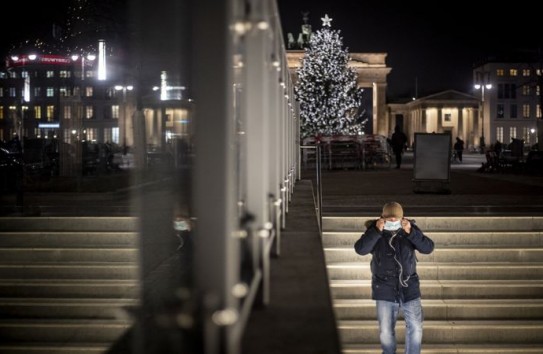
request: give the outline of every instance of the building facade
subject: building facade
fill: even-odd
[[[39,54],[20,53],[6,58],[5,67],[0,72],[0,141],[8,142],[18,136],[24,150],[27,139],[44,139],[57,142],[61,163],[60,174],[67,175],[77,174],[77,164],[81,157],[81,151],[88,148],[99,150],[103,144],[118,145],[126,154],[140,141],[146,151],[166,150],[174,136],[187,136],[189,116],[192,103],[182,95],[183,87],[167,79],[166,73],[156,79],[156,87],[137,88],[129,79],[121,59],[110,56],[106,66],[107,74],[103,78],[101,65],[95,56]]]
[[[479,106],[480,102],[478,98],[468,94],[453,90],[448,90],[401,104],[399,103],[389,104],[388,109],[387,126],[392,128],[383,135],[390,136],[395,126],[399,125],[408,137],[408,145],[412,147],[415,133],[450,133],[454,138],[459,137],[466,142],[466,149],[476,150],[479,146],[479,133],[480,129],[479,116]]]
[[[487,144],[492,144],[497,141],[508,144],[515,138],[524,140],[525,147],[538,143],[538,125],[541,121],[541,87],[540,83],[542,73],[538,63],[518,62],[488,62],[474,68],[473,74],[475,86],[480,88],[474,93],[479,95],[482,105],[481,109],[482,135],[486,140]]]

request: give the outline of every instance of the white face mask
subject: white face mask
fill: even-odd
[[[397,221],[385,221],[384,229],[390,231],[395,231],[401,228],[401,221],[399,220]]]

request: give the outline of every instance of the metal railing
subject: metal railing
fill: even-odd
[[[316,187],[315,204],[315,208],[319,227],[319,231],[322,237],[322,160],[321,147],[320,143],[313,145],[301,145],[300,148],[301,150],[306,149],[315,149],[315,171]]]

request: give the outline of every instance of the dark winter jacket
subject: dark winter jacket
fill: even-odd
[[[425,254],[431,253],[434,248],[434,242],[424,234],[416,224],[411,220],[411,231],[409,235],[402,229],[394,233],[386,230],[379,231],[376,226],[376,220],[367,223],[367,229],[354,246],[356,252],[361,255],[372,254],[371,268],[372,276],[372,299],[396,302],[405,302],[421,297],[419,280],[416,268],[417,261],[415,251]]]

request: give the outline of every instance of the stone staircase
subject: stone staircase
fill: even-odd
[[[416,222],[426,234],[434,240],[436,247],[431,255],[418,255],[418,272],[421,278],[421,287],[425,317],[423,341],[423,354],[460,353],[464,354],[487,353],[497,354],[528,353],[543,353],[543,217],[489,216],[485,217],[416,217]],[[353,245],[365,229],[364,222],[375,217],[331,217],[323,218],[323,242],[335,311],[344,354],[366,354],[381,353],[374,302],[371,298],[371,277],[370,266],[371,255],[361,256],[355,253]],[[401,317],[397,327],[397,337],[400,344],[398,352],[403,352],[404,324]]]
[[[137,221],[135,217],[1,217],[0,222],[0,354],[32,354],[74,353],[89,354],[102,353],[131,326],[132,321],[126,310],[138,305],[139,291],[138,278]]]

